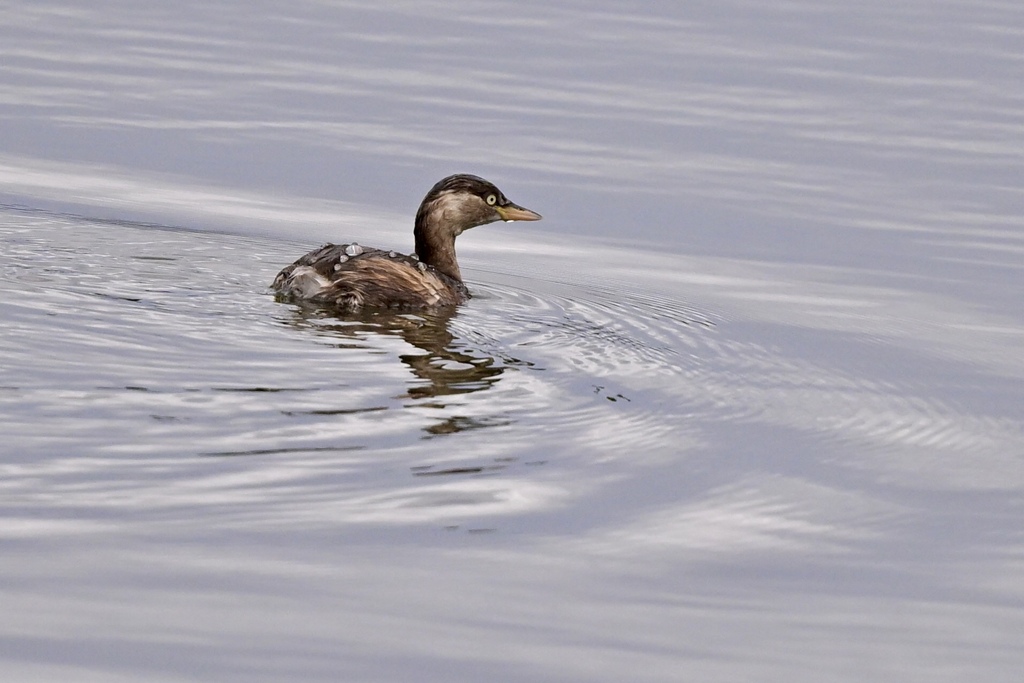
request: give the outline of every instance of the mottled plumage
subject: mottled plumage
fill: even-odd
[[[280,272],[273,283],[274,289],[290,298],[350,310],[366,307],[385,308],[413,308],[452,305],[465,301],[469,296],[464,284],[439,272],[413,257],[352,244],[344,245],[327,244],[307,254]],[[361,252],[349,257],[348,252]]]
[[[470,295],[461,278],[454,247],[455,238],[467,229],[499,220],[539,220],[541,215],[513,204],[493,184],[476,176],[460,174],[443,179],[428,192],[417,213],[414,230],[416,254],[409,256],[352,244],[327,244],[307,254],[279,273],[271,286],[282,298],[349,310],[365,308],[391,308],[408,309],[450,306],[464,302]]]

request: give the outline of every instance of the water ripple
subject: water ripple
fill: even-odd
[[[264,514],[283,513],[296,490],[313,507],[328,505],[316,479],[337,469],[353,479],[334,491],[356,520],[455,520],[477,505],[480,514],[511,514],[522,508],[524,490],[536,488],[531,505],[553,504],[625,476],[627,472],[689,461],[696,471],[728,471],[744,458],[774,458],[800,438],[815,446],[796,452],[819,466],[916,485],[1015,486],[1024,476],[1012,454],[1024,439],[1013,416],[973,411],[970,392],[938,398],[908,357],[869,335],[737,317],[699,303],[700,296],[729,282],[744,282],[759,306],[793,307],[793,302],[775,302],[756,281],[692,271],[686,280],[689,297],[673,296],[674,279],[663,279],[656,258],[630,252],[631,280],[612,283],[600,266],[561,278],[545,272],[542,260],[520,259],[521,271],[473,273],[474,300],[457,310],[436,314],[338,316],[274,302],[266,283],[301,247],[267,240],[12,212],[5,215],[2,297],[4,319],[3,430],[20,454],[9,462],[11,484],[54,476],[54,491],[89,506],[103,493],[73,483],[118,470],[139,489],[129,498],[107,496],[105,505],[166,497],[132,472],[155,467],[184,484],[214,461],[237,463],[239,477],[213,489],[211,501],[250,506],[248,493],[229,490],[247,469],[254,485],[278,494],[262,499]],[[851,295],[834,288],[824,293],[841,311]],[[38,430],[39,415],[54,417],[54,429]],[[66,487],[56,473],[73,464]],[[76,456],[54,457],[72,443]],[[883,371],[898,364],[903,375]]]

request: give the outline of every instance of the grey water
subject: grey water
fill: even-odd
[[[380,3],[307,0],[285,3],[0,1],[0,677],[5,681],[963,681],[1018,681],[1024,661],[1024,184],[1024,6],[996,0],[753,3],[475,2]],[[279,269],[323,241],[347,241],[409,252],[415,207],[434,181],[454,171],[482,174],[544,221],[481,227],[459,238],[459,258],[474,298],[454,311],[339,316],[275,301],[267,286]]]

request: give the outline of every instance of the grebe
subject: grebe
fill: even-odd
[[[351,244],[328,244],[310,252],[282,270],[271,285],[283,299],[323,305],[350,311],[365,308],[388,308],[409,309],[451,306],[465,301],[471,296],[462,279],[455,252],[455,238],[465,230],[496,221],[532,221],[542,219],[539,214],[513,203],[492,183],[474,175],[458,174],[442,179],[428,192],[417,211],[414,230],[416,253],[409,255]]]

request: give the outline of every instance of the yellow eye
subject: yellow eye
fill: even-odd
[[[495,205],[497,201],[497,198],[495,194],[489,194],[486,198],[486,203],[491,206]]]

